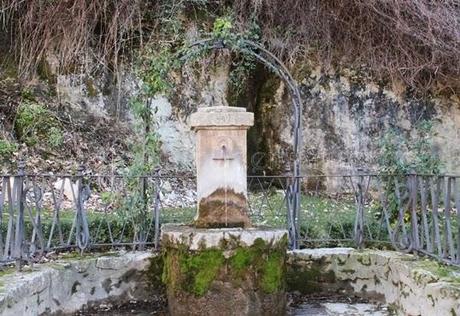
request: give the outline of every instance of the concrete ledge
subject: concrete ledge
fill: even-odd
[[[400,315],[460,315],[460,284],[459,269],[442,266],[431,260],[421,259],[411,255],[390,251],[369,250],[359,251],[349,248],[325,248],[321,249],[308,249],[289,252],[288,258],[289,262],[288,282],[291,286],[291,290],[310,291],[334,291],[347,292],[384,301]]]
[[[252,246],[257,239],[261,239],[268,243],[274,244],[287,237],[287,231],[282,229],[247,228],[227,228],[205,229],[196,228],[191,226],[183,225],[163,225],[161,240],[171,245],[187,245],[189,250],[199,250],[203,248],[221,247],[223,243],[232,245],[232,242],[238,241],[238,246]]]
[[[288,252],[288,291],[327,292],[327,291],[351,293],[384,301],[401,315],[460,315],[460,270],[440,265],[435,262],[396,252],[372,250],[357,251],[351,248],[324,248],[293,251]],[[162,285],[151,283],[152,276],[160,276],[162,272],[161,267],[150,266],[156,255],[150,252],[140,252],[124,253],[120,252],[97,257],[69,258],[34,266],[34,270],[17,273],[13,271],[3,272],[0,278],[0,315],[29,315],[73,313],[85,306],[104,301],[114,301],[122,303],[132,300],[150,300],[154,294],[162,294]],[[205,242],[211,245],[217,240],[238,236],[243,229],[216,229]],[[264,230],[246,230],[243,239],[246,244],[250,244],[257,238],[266,238]],[[189,241],[195,248],[199,246],[203,236],[199,234],[189,234]],[[281,240],[286,232],[278,229],[274,240]]]
[[[62,259],[47,264],[35,265],[32,271],[4,273],[0,280],[0,315],[7,316],[74,313],[86,305],[91,305],[91,302],[100,302],[106,300],[116,300],[121,303],[134,299],[139,300],[148,300],[150,295],[148,275],[147,271],[150,264],[150,259],[155,255],[149,252],[133,252],[129,253],[116,253],[100,257],[89,257]]]

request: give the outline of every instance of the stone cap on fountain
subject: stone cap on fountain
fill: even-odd
[[[219,106],[214,106],[212,107],[206,107],[198,108],[197,112],[192,114],[190,120],[192,128],[196,130],[209,128],[234,127],[243,128],[247,129],[254,125],[254,114],[250,112],[246,112],[246,109],[241,107]]]

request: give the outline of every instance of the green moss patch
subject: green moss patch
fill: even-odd
[[[240,247],[242,248],[237,248],[234,254],[230,259],[230,266],[232,267],[233,271],[239,274],[243,272],[253,263],[255,255],[255,253],[252,248],[248,248]]]
[[[222,251],[218,249],[207,249],[193,255],[183,256],[180,260],[180,266],[181,272],[185,275],[186,282],[184,285],[188,290],[198,296],[204,295],[208,290],[211,284],[215,279],[224,262],[224,257]]]
[[[285,289],[285,268],[286,248],[287,244],[284,240],[274,245],[258,238],[251,247],[230,245],[232,249],[229,256],[225,257],[224,253],[227,245],[223,245],[219,248],[210,248],[197,251],[189,251],[185,246],[167,247],[164,254],[163,282],[167,284],[170,290],[187,292],[199,297],[205,295],[211,287],[213,282],[217,280],[233,283],[237,287],[247,283],[266,293],[273,293]]]
[[[242,281],[248,277],[248,274],[252,274],[255,278],[262,290],[267,293],[273,293],[284,288],[285,262],[285,245],[283,241],[278,245],[274,246],[266,243],[261,239],[257,239],[251,247],[240,247],[235,250],[233,256],[230,257],[229,264],[235,282]]]
[[[212,248],[196,252],[189,252],[183,249],[172,249],[165,252],[164,266],[162,278],[164,283],[168,284],[174,290],[182,289],[197,296],[202,296],[207,292],[211,284],[215,279],[225,260],[222,250]]]
[[[156,255],[158,256],[153,256],[149,259],[150,263],[147,272],[147,279],[151,288],[152,289],[159,290],[163,290],[164,288],[164,284],[162,278],[162,272],[164,269],[164,257],[160,255]]]
[[[16,270],[14,267],[7,267],[3,269],[0,269],[0,277],[2,277],[13,274],[17,271]]]
[[[284,275],[285,260],[284,256],[278,253],[273,254],[268,256],[267,260],[266,260],[263,268],[263,272],[261,282],[261,286],[263,290],[267,293],[273,293],[284,287]]]

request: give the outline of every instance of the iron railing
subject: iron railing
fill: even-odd
[[[346,245],[362,248],[370,245],[426,254],[446,263],[460,265],[460,204],[459,177],[451,175],[384,175],[359,172],[346,175],[296,177],[292,176],[248,176],[248,198],[249,214],[254,225],[287,228],[290,233],[290,248]],[[133,177],[117,175],[85,175],[83,167],[74,175],[26,174],[24,165],[20,164],[17,174],[0,176],[0,264],[16,262],[18,266],[25,262],[40,261],[52,252],[73,249],[85,251],[97,248],[128,247],[141,250],[146,247],[159,248],[160,226],[164,223],[192,223],[196,210],[196,182],[193,176],[167,176],[158,172],[151,175]],[[301,193],[299,199],[292,188],[295,183],[301,183]]]
[[[319,244],[329,244],[336,245],[341,243],[361,248],[370,244],[393,248],[400,251],[421,253],[450,264],[460,265],[460,176],[450,175],[428,175],[420,174],[394,175],[372,174],[359,172],[353,175],[313,176],[301,178],[304,184],[302,196],[301,214],[299,219],[301,234],[300,246],[315,246]],[[308,204],[308,197],[319,197],[318,204]]]
[[[9,264],[15,262],[19,267],[22,263],[39,261],[49,254],[58,251],[73,250],[86,251],[98,248],[129,247],[133,249],[142,249],[146,247],[159,248],[160,234],[160,224],[165,223],[192,223],[196,212],[196,180],[193,176],[163,175],[159,172],[151,175],[140,176],[102,175],[86,175],[82,166],[75,175],[61,174],[27,174],[24,169],[24,164],[20,164],[16,175],[0,175],[0,264]],[[262,225],[286,227],[287,207],[285,201],[288,186],[284,177],[248,177],[248,184],[252,190],[248,196],[248,205],[249,213],[255,225]],[[274,191],[277,198],[272,198]]]

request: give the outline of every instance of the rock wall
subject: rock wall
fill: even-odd
[[[433,120],[436,135],[434,151],[439,155],[449,173],[460,173],[460,137],[460,100],[456,98],[419,97],[399,86],[374,81],[363,71],[355,71],[344,68],[327,71],[320,67],[302,65],[290,67],[300,85],[304,105],[302,121],[303,125],[302,165],[304,174],[332,174],[352,172],[359,167],[370,170],[377,170],[378,142],[388,129],[397,128],[404,135],[414,135],[416,124],[423,120]],[[229,70],[229,57],[217,57],[218,62],[208,62],[197,66],[188,66],[178,75],[174,93],[168,97],[160,96],[151,103],[157,110],[157,132],[161,141],[162,157],[180,170],[193,170],[194,136],[190,129],[189,117],[197,107],[226,104],[231,93],[226,86]],[[293,110],[282,81],[262,67],[255,68],[245,90],[231,105],[242,106],[255,113],[255,125],[249,133],[248,163],[250,172],[278,174],[286,171],[292,158],[292,140]],[[103,81],[83,79],[74,85],[68,77],[58,77],[58,89],[62,99],[106,115],[120,115],[121,119],[130,121],[128,101],[130,96],[136,93],[139,84],[130,74],[123,76],[121,85],[111,85],[110,77]]]
[[[336,174],[352,172],[359,168],[370,170],[377,170],[377,160],[379,153],[379,141],[390,128],[399,130],[402,135],[415,137],[416,124],[424,120],[433,121],[434,137],[434,154],[439,155],[447,172],[460,173],[460,163],[457,158],[460,153],[460,100],[455,97],[448,98],[427,96],[421,97],[399,86],[374,81],[363,71],[355,71],[344,68],[336,70],[325,70],[319,66],[300,65],[291,68],[299,84],[303,100],[302,167],[304,174]],[[293,110],[283,84],[272,75],[260,71],[253,80],[258,80],[255,96],[250,97],[248,103],[256,115],[254,128],[257,150],[263,152],[262,167],[271,172],[282,173],[292,154],[292,142]]]
[[[437,135],[434,149],[445,163],[446,170],[453,172],[460,172],[460,164],[457,158],[460,152],[460,104],[453,100],[446,100],[431,98],[418,98],[405,92],[406,96],[398,96],[395,91],[375,83],[359,74],[349,71],[342,71],[342,73],[324,73],[318,68],[301,80],[301,87],[305,102],[304,113],[304,166],[307,171],[315,174],[322,173],[327,174],[353,171],[359,167],[372,170],[376,170],[376,159],[379,153],[378,144],[380,139],[389,128],[398,128],[402,134],[413,134],[417,123],[423,120],[432,120],[434,124],[434,130]]]

